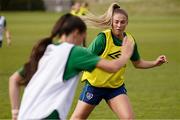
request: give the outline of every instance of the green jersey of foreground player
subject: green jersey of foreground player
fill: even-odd
[[[66,119],[66,117],[70,108],[79,77],[78,77],[80,72],[85,70],[90,71],[94,70],[96,67],[104,70],[108,72],[115,72],[125,65],[132,53],[134,47],[134,43],[126,37],[123,40],[122,55],[118,59],[114,60],[106,60],[99,57],[89,52],[85,48],[78,46],[82,44],[85,39],[86,35],[86,26],[84,22],[78,17],[70,14],[65,14],[60,18],[54,26],[51,33],[50,37],[45,38],[38,42],[34,47],[32,51],[28,61],[23,66],[22,70],[16,72],[10,77],[9,84],[9,91],[12,110],[12,118],[21,120],[30,119],[42,119],[46,118],[53,119]],[[22,99],[20,104],[20,88],[22,85],[26,85]],[[59,36],[59,44],[53,44],[53,38]]]

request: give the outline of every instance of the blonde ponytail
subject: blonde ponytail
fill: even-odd
[[[120,6],[116,3],[112,3],[109,7],[107,11],[102,15],[101,15],[98,17],[93,14],[89,12],[86,16],[82,16],[81,18],[83,19],[85,23],[91,27],[106,28],[111,28],[112,20],[113,13],[116,8],[120,8]]]

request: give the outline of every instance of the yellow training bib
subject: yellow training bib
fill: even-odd
[[[126,65],[125,66],[121,68],[118,72],[114,73],[109,73],[98,68],[96,68],[91,72],[84,72],[82,77],[82,81],[87,80],[92,86],[99,87],[112,88],[116,88],[120,86],[124,83],[124,79],[123,75],[125,71]],[[100,57],[104,59],[110,60],[117,59],[121,54],[121,46],[116,46],[113,42],[112,34],[110,29],[106,30],[102,32],[105,33],[106,39],[106,46],[104,51]],[[127,33],[126,34],[129,38],[131,35]],[[131,38],[133,39],[132,36]]]

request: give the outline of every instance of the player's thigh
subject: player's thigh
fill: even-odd
[[[75,119],[87,119],[87,118],[92,111],[95,107],[95,105],[91,105],[82,101],[79,100],[77,105],[71,117],[72,120]]]
[[[129,100],[128,96],[125,94],[121,94],[117,96],[107,101],[107,102],[109,106],[118,117],[122,119],[130,119],[134,117],[132,107]]]

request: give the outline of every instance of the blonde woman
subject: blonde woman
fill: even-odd
[[[127,92],[125,87],[124,80],[123,76],[126,68],[125,64],[120,70],[115,73],[109,73],[103,70],[96,68],[91,72],[85,71],[82,77],[82,81],[85,81],[85,85],[83,90],[81,94],[77,105],[73,114],[72,115],[71,119],[87,119],[92,110],[100,103],[103,98],[112,110],[117,116],[120,119],[133,119],[134,117],[133,111],[128,97],[126,93]],[[124,37],[127,36],[133,40],[134,43],[135,41],[131,34],[126,32],[125,30],[128,24],[128,15],[126,11],[121,8],[117,3],[113,3],[109,8],[105,14],[99,17],[97,17],[92,14],[88,16],[83,17],[83,20],[88,24],[94,27],[104,28],[108,28],[101,32],[100,32],[88,48],[92,53],[97,55],[104,59],[111,60],[118,59],[122,54],[122,45]],[[147,61],[140,58],[137,47],[136,43],[135,43],[134,50],[132,55],[130,59],[133,64],[135,68],[145,69],[155,67],[161,65],[166,62],[166,58],[164,55],[160,55],[156,60],[152,61]]]

